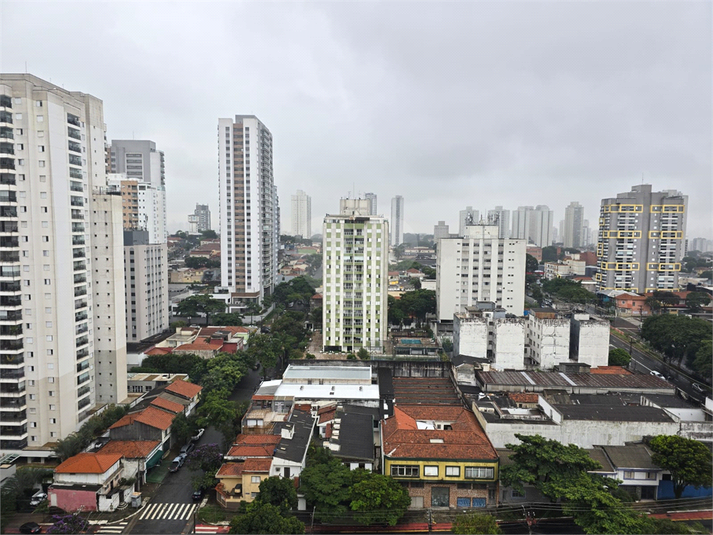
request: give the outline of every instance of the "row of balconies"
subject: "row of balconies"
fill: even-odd
[[[24,353],[0,353],[0,366],[18,366],[24,364]]]
[[[26,395],[21,396],[5,397],[0,397],[0,409],[8,411],[20,411],[26,409]]]
[[[24,380],[19,382],[11,383],[0,383],[0,395],[4,395],[6,397],[16,397],[22,394],[26,391],[26,385]]]

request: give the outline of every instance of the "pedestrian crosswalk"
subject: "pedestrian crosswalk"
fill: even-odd
[[[101,525],[98,530],[95,531],[95,533],[100,534],[105,534],[109,535],[111,534],[118,535],[122,533],[128,524],[128,521],[123,521],[121,522]]]
[[[143,512],[139,515],[139,520],[188,520],[197,508],[197,504],[187,503],[154,503],[144,506]]]

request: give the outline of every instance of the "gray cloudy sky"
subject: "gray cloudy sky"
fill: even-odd
[[[660,1],[650,2],[291,2],[44,2],[3,0],[0,4],[0,68],[5,72],[29,72],[68,89],[87,92],[103,99],[109,139],[152,139],[166,153],[169,229],[184,228],[196,202],[209,202],[218,226],[216,119],[254,113],[268,126],[274,137],[275,175],[281,202],[283,230],[289,230],[290,195],[300,188],[312,196],[314,233],[320,231],[323,214],[337,210],[339,198],[353,191],[378,193],[379,212],[389,215],[391,197],[399,193],[405,197],[405,231],[430,233],[438,219],[457,227],[458,211],[469,204],[483,211],[491,207],[546,204],[555,211],[555,223],[564,217],[564,207],[573,199],[585,205],[585,216],[596,225],[599,202],[644,180],[658,189],[679,189],[690,196],[689,237],[711,237],[712,182],[711,177],[711,2]]]

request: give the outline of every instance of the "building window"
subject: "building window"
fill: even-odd
[[[458,466],[447,466],[446,469],[446,476],[451,477],[459,477],[460,475],[460,467]]]
[[[624,474],[624,479],[633,479],[635,478],[635,474],[634,471],[625,471]]]
[[[255,484],[259,484],[261,481],[261,480],[260,476],[251,476],[251,483]]]
[[[493,479],[494,475],[494,468],[476,467],[465,467],[465,478],[476,479]]]
[[[438,466],[424,466],[424,477],[438,477]]]
[[[419,477],[419,467],[412,465],[391,465],[391,477]]]

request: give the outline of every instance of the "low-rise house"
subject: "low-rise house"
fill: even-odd
[[[178,380],[171,383],[165,387],[164,392],[185,400],[187,404],[184,412],[187,416],[191,414],[198,403],[202,389],[201,386],[181,380]]]
[[[309,411],[305,411],[295,408],[288,421],[277,424],[276,428],[280,433],[280,439],[274,451],[272,463],[270,469],[270,476],[276,476],[290,478],[297,478],[306,465],[307,452],[315,424],[315,420]]]
[[[379,426],[380,416],[379,409],[343,404],[327,406],[319,410],[317,423],[323,447],[329,449],[334,457],[340,460],[351,469],[361,468],[374,471],[379,469],[380,452],[380,433]]]
[[[259,492],[259,486],[262,480],[268,479],[272,458],[249,458],[242,462],[232,462],[224,463],[216,473],[216,477],[219,481],[216,487],[216,496],[218,504],[229,509],[237,509],[242,501],[252,502]]]
[[[123,477],[126,479],[135,478],[138,491],[146,481],[146,475],[148,470],[160,463],[164,452],[159,441],[136,441],[110,440],[100,449],[98,453],[108,455],[112,455],[117,454],[122,456],[123,460],[124,473]]]
[[[617,446],[597,446],[589,450],[590,456],[602,464],[603,469],[592,471],[621,481],[620,488],[628,492],[637,500],[657,500],[657,490],[663,474],[662,469],[653,463],[651,451],[643,444],[629,444]]]
[[[176,380],[188,380],[188,374],[171,374],[149,373],[128,373],[127,387],[128,393],[141,393],[148,392],[158,387],[165,386]]]
[[[181,268],[172,270],[169,273],[169,282],[173,284],[200,284],[203,280],[205,273],[209,268]]]
[[[134,485],[122,485],[121,481],[124,477],[122,454],[80,453],[68,459],[55,468],[52,485],[48,489],[49,504],[68,512],[113,511],[117,509],[119,505],[129,499],[134,490]]]
[[[459,405],[400,405],[397,400],[393,415],[382,422],[382,451],[384,472],[408,487],[412,508],[459,508],[482,507],[496,504],[499,466],[497,453],[473,414]]]
[[[112,440],[145,441],[158,441],[161,445],[161,447],[164,452],[169,450],[172,444],[170,430],[175,414],[156,407],[150,406],[140,411],[126,415],[109,427],[110,436]]]

